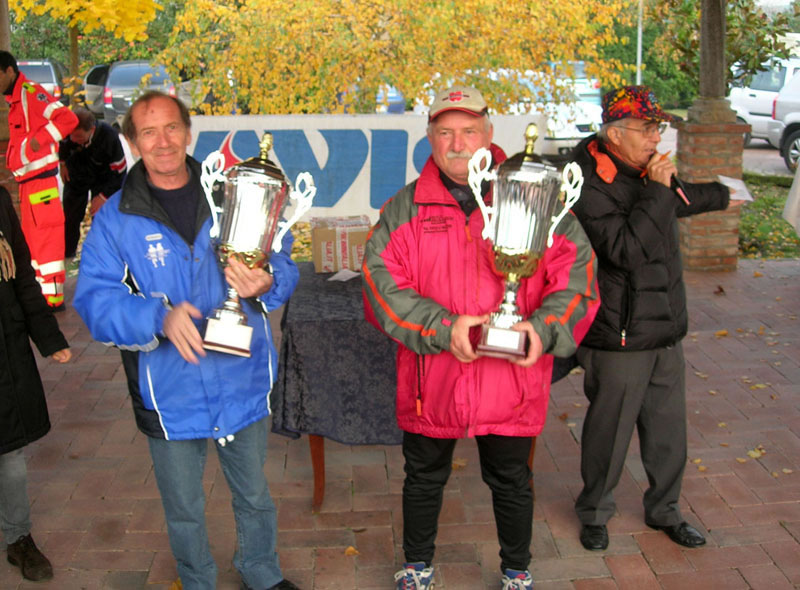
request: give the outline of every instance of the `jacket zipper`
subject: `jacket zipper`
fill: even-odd
[[[422,402],[421,398],[422,384],[422,378],[424,374],[424,363],[423,356],[417,353],[417,366],[418,364],[417,377],[418,377],[417,382],[416,409],[416,413],[419,418],[422,414]]]
[[[620,343],[621,347],[626,347],[627,339],[627,328],[630,322],[631,294],[630,284],[626,281],[624,293],[624,297],[621,310],[622,322],[620,334]]]

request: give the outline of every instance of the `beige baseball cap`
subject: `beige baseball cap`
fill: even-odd
[[[472,87],[462,86],[454,86],[436,94],[430,108],[429,115],[429,121],[431,121],[444,112],[454,110],[465,112],[477,116],[484,115],[487,111],[488,105],[478,90]]]

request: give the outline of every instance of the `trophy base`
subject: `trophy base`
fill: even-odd
[[[515,360],[524,358],[528,355],[526,351],[527,345],[527,336],[525,332],[520,332],[505,328],[501,328],[490,325],[483,325],[480,340],[476,348],[477,354],[481,356]]]
[[[237,324],[213,318],[208,318],[203,343],[205,349],[231,354],[247,358],[251,357],[250,344],[252,336],[252,327],[247,325]]]

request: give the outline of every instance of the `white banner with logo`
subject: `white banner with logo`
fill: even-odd
[[[368,215],[373,222],[377,220],[379,208],[403,186],[418,176],[431,152],[426,135],[427,116],[407,115],[276,115],[192,116],[192,142],[187,152],[201,162],[211,151],[220,150],[225,156],[227,166],[257,155],[259,140],[267,130],[274,135],[274,144],[270,156],[283,170],[293,184],[299,172],[310,171],[318,188],[313,207],[306,217]],[[542,126],[543,120],[539,115],[493,116],[494,140],[509,156],[524,149],[524,132],[529,121]],[[540,154],[542,141],[541,134],[535,150]]]

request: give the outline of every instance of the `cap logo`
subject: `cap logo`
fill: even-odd
[[[448,97],[449,102],[459,102],[465,98],[469,98],[466,96],[461,91],[457,91],[455,92],[451,92]]]

